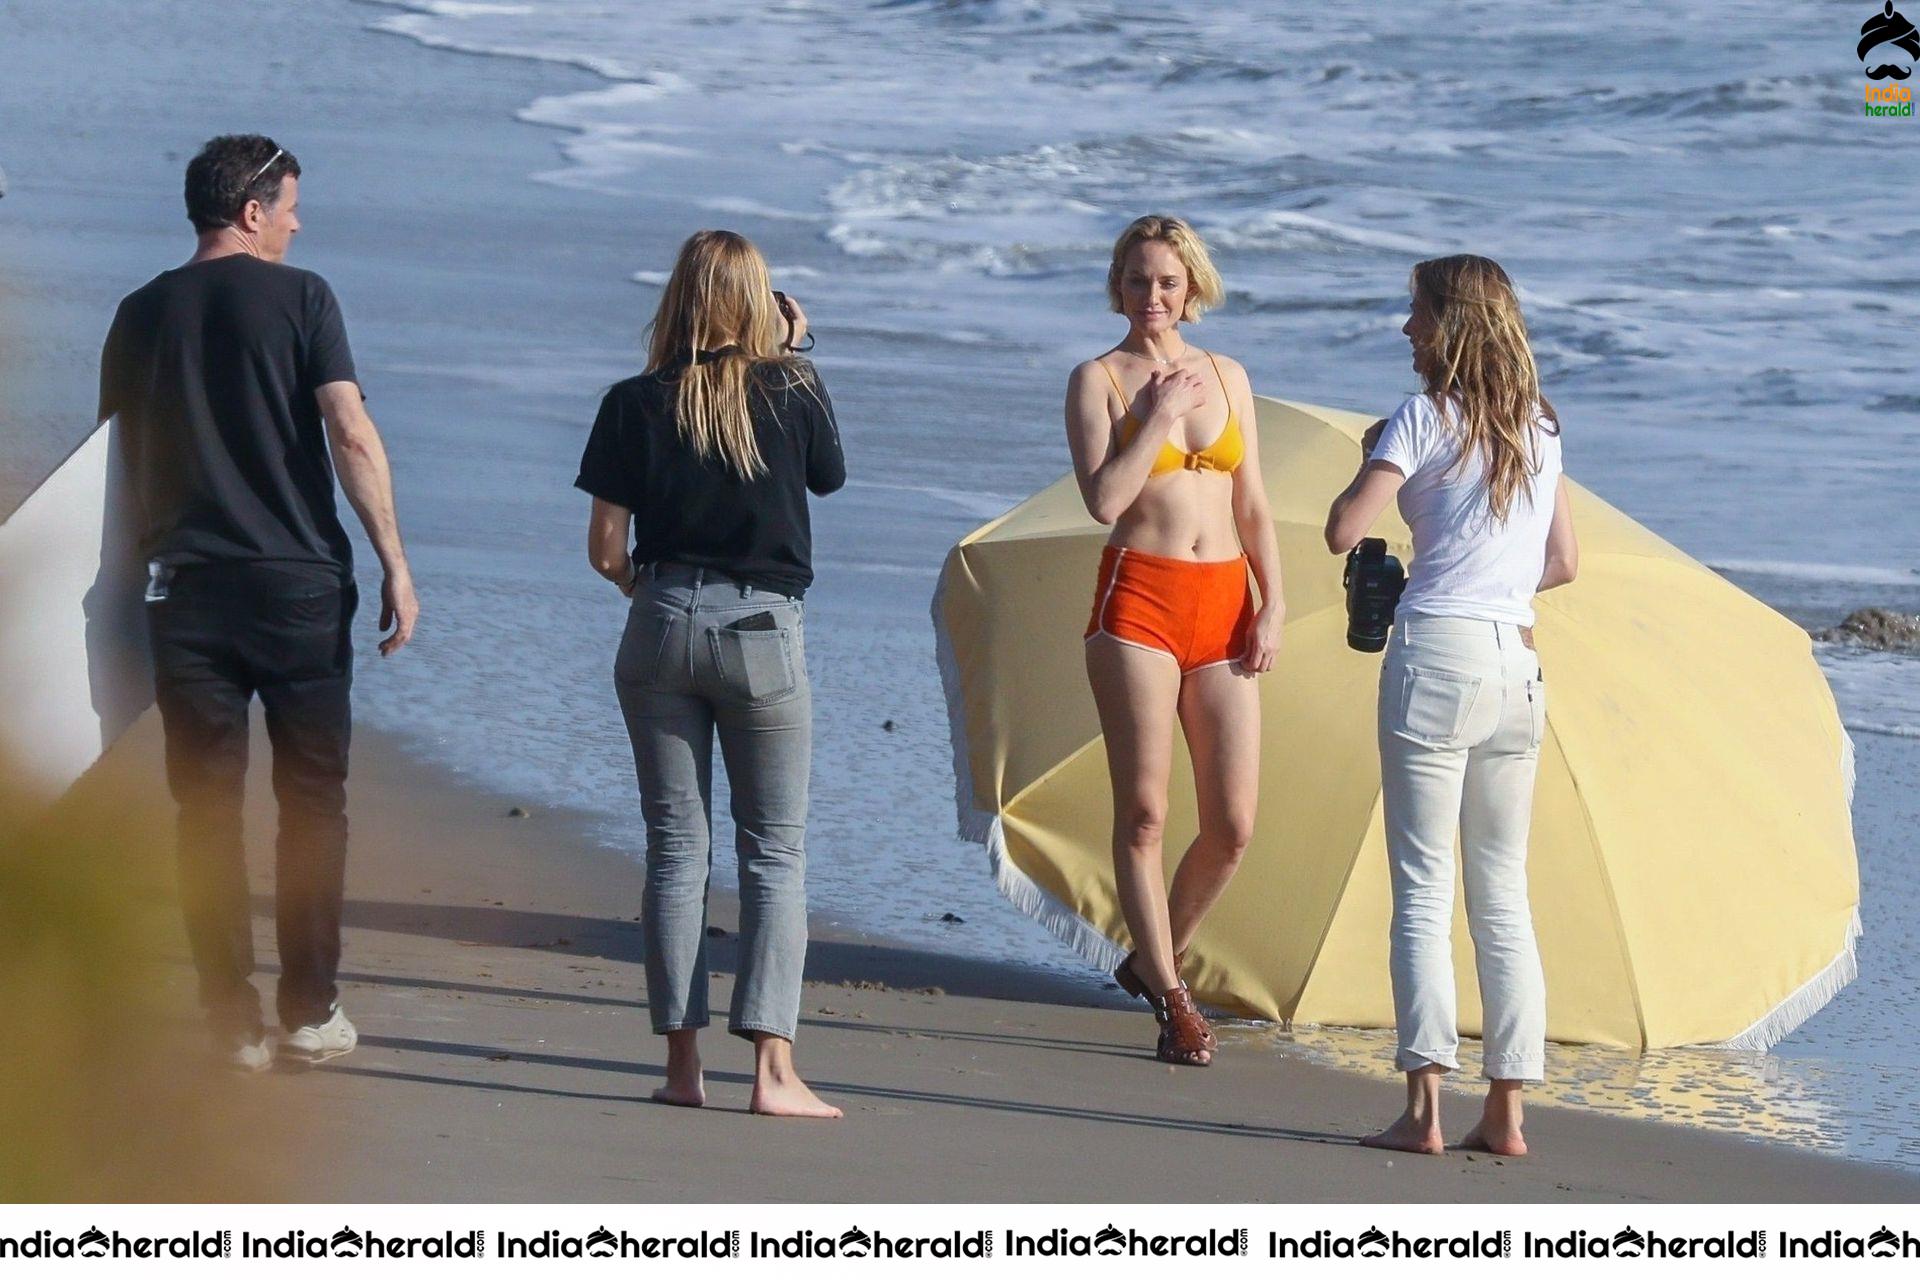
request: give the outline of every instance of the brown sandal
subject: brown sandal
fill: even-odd
[[[1183,985],[1169,990],[1152,1002],[1156,1019],[1162,1025],[1155,1053],[1160,1060],[1177,1065],[1208,1066],[1215,1042],[1211,1027],[1195,1005],[1187,988]],[[1209,1055],[1207,1060],[1200,1059],[1203,1053]]]
[[[1129,951],[1113,972],[1114,978],[1123,991],[1132,996],[1152,1002],[1152,998],[1145,984],[1135,975],[1132,964],[1137,955],[1137,951]],[[1175,954],[1175,967],[1176,977],[1180,976],[1187,952],[1183,950]]]
[[[1204,1046],[1210,1055],[1218,1051],[1218,1041],[1214,1030],[1210,1023],[1202,1015],[1200,1019],[1202,1029],[1204,1033]],[[1186,953],[1181,951],[1176,957],[1176,970],[1177,976],[1183,968],[1182,962]],[[1185,989],[1184,980],[1181,987]]]

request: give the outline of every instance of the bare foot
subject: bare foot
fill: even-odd
[[[705,1101],[703,1081],[697,1074],[692,1082],[686,1084],[671,1082],[656,1089],[650,1095],[653,1101],[667,1105],[694,1108],[702,1107]]]
[[[1385,1130],[1359,1139],[1359,1145],[1371,1148],[1403,1151],[1418,1154],[1440,1155],[1444,1153],[1444,1141],[1436,1121],[1420,1121],[1408,1114],[1404,1114]]]
[[[1482,1151],[1506,1157],[1523,1157],[1529,1152],[1522,1133],[1524,1118],[1523,1081],[1499,1079],[1491,1082],[1480,1119],[1461,1142],[1463,1149]]]
[[[755,1045],[755,1081],[749,1108],[753,1114],[797,1118],[838,1119],[843,1115],[841,1110],[826,1103],[815,1094],[795,1070],[791,1040],[770,1032],[756,1031],[753,1036]]]
[[[1496,1125],[1483,1117],[1481,1122],[1475,1125],[1460,1142],[1460,1149],[1485,1152],[1506,1157],[1522,1157],[1528,1154],[1528,1147],[1518,1126]]]
[[[841,1119],[844,1112],[820,1099],[798,1075],[775,1077],[761,1075],[756,1078],[749,1109],[755,1114],[779,1117],[833,1119]]]
[[[668,1052],[666,1067],[666,1083],[651,1093],[652,1100],[667,1105],[695,1108],[702,1107],[705,1101],[702,1065],[697,1046],[697,1029],[680,1029],[667,1033]]]

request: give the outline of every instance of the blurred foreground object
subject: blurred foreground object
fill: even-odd
[[[7,1047],[0,1068],[0,1201],[255,1200],[281,1198],[288,1143],[301,1142],[307,1127],[282,1094],[301,1080],[241,1079],[217,1066],[198,1010],[172,895],[170,816],[159,782],[158,735],[152,733],[120,772],[155,775],[152,791],[117,779],[111,762],[51,808],[0,759],[0,1004],[7,1021]]]

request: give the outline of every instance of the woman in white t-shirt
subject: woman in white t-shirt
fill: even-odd
[[[1397,1066],[1407,1073],[1408,1104],[1401,1117],[1365,1145],[1436,1154],[1444,1149],[1438,1114],[1440,1076],[1457,1068],[1458,1035],[1451,939],[1455,832],[1460,834],[1468,916],[1483,1006],[1483,1071],[1491,1083],[1483,1114],[1461,1145],[1511,1156],[1523,1155],[1521,1085],[1543,1076],[1545,989],[1527,895],[1525,862],[1537,759],[1545,727],[1545,688],[1532,634],[1534,594],[1574,580],[1578,555],[1561,463],[1559,420],[1543,395],[1512,282],[1496,262],[1461,254],[1420,263],[1412,270],[1410,318],[1404,327],[1424,389],[1366,434],[1363,466],[1329,511],[1326,541],[1337,555],[1351,550],[1394,497],[1412,533],[1413,560],[1383,664],[1378,713],[1384,815],[1393,894],[1390,960],[1398,1036]]]

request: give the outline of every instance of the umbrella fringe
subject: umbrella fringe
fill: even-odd
[[[1017,866],[1008,853],[1000,820],[995,818],[990,821],[987,838],[981,842],[987,846],[996,886],[1003,896],[1020,911],[1034,919],[1086,961],[1102,971],[1112,971],[1127,953],[1071,908],[1049,893]]]
[[[1842,727],[1842,758],[1841,762],[1844,790],[1847,806],[1851,810],[1855,792],[1856,774],[1855,746],[1849,732]]]
[[[956,655],[942,614],[951,571],[958,558],[951,554],[942,569],[932,598],[930,612],[936,644],[936,656],[949,723],[949,733],[955,781],[956,818],[959,836],[971,842],[990,845],[990,832],[997,823],[994,815],[977,807],[974,802],[974,789],[965,721],[964,689]]]
[[[1723,1049],[1765,1052],[1809,1019],[1858,976],[1857,940],[1864,933],[1857,906],[1850,920],[1843,950],[1836,958],[1768,1013],[1740,1034],[1714,1046]]]

